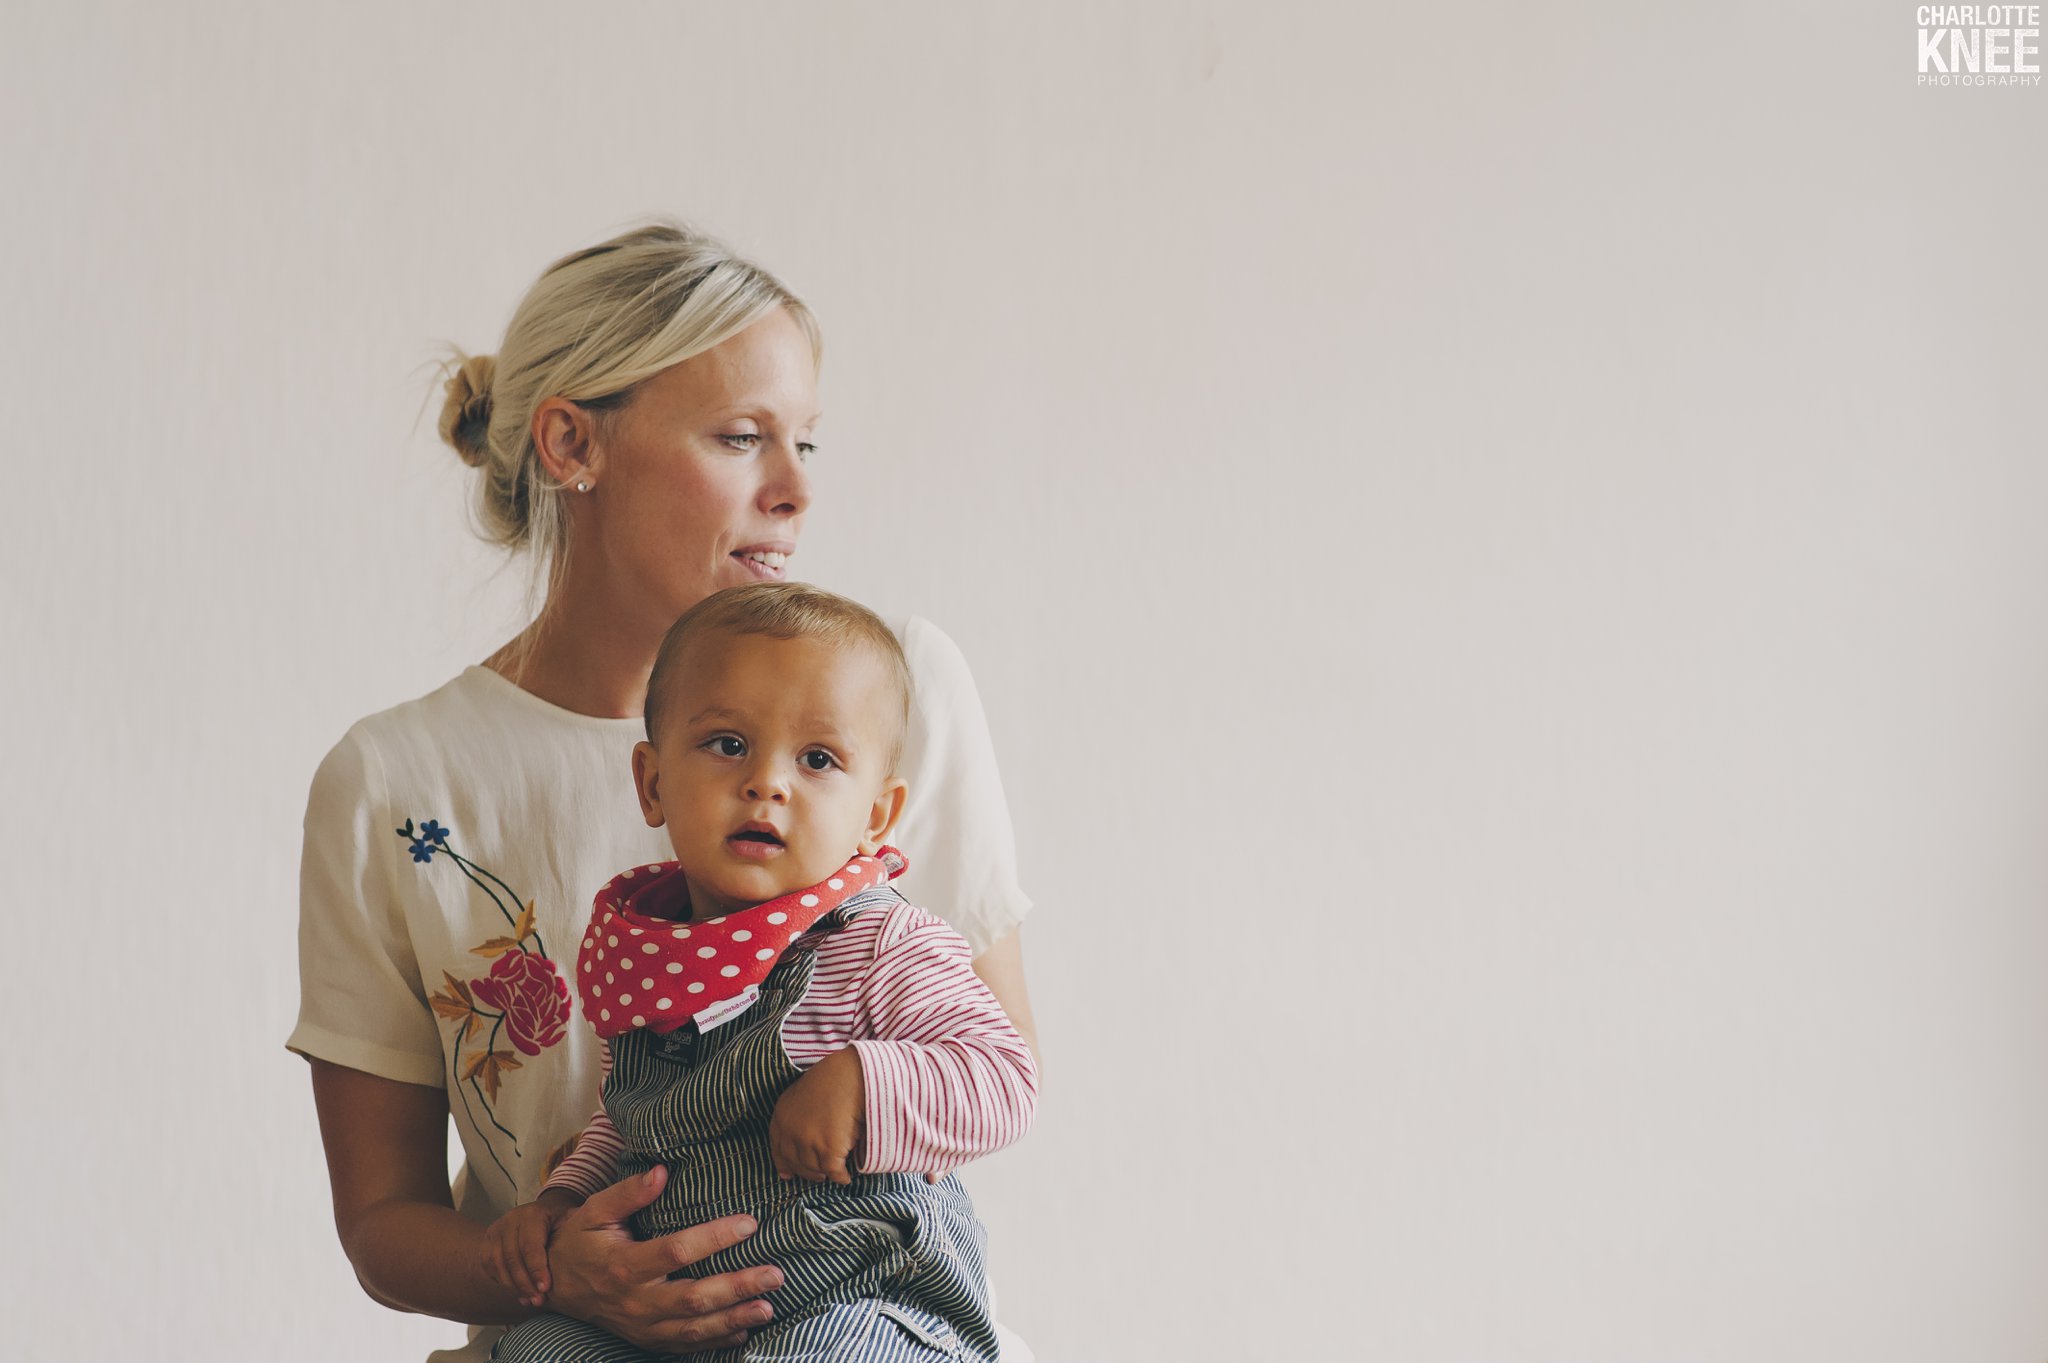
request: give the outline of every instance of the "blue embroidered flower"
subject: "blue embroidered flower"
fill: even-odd
[[[448,830],[434,820],[430,819],[423,822],[420,827],[419,834],[422,840],[445,847],[447,840]]]
[[[411,855],[416,863],[429,863],[437,848],[422,836],[413,840],[410,846]]]

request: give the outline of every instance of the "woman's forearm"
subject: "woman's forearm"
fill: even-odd
[[[362,1210],[349,1228],[343,1246],[367,1294],[393,1308],[470,1324],[509,1324],[528,1318],[534,1311],[519,1304],[513,1292],[484,1274],[481,1252],[484,1228],[448,1206],[393,1200]]]
[[[446,1173],[447,1098],[442,1090],[393,1081],[316,1059],[310,1065],[341,1243],[366,1293],[389,1307],[472,1324],[509,1324],[533,1314],[485,1273],[482,1251],[485,1229],[454,1210]],[[645,1348],[672,1351],[727,1345],[772,1317],[767,1304],[753,1300],[781,1287],[782,1275],[771,1266],[672,1283],[667,1275],[741,1241],[755,1229],[748,1218],[730,1217],[643,1243],[633,1239],[629,1221],[665,1187],[665,1171],[660,1168],[603,1190],[561,1220],[549,1248],[550,1308],[610,1330]]]
[[[472,1324],[508,1323],[532,1313],[518,1305],[515,1294],[485,1276],[480,1249],[485,1229],[454,1209],[446,1169],[448,1102],[443,1091],[389,1080],[316,1059],[310,1067],[334,1198],[335,1223],[343,1248],[367,1294],[390,1307]]]

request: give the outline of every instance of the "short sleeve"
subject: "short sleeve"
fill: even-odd
[[[440,1035],[426,1000],[402,907],[396,900],[389,862],[393,832],[383,827],[389,807],[381,766],[371,739],[359,724],[322,760],[313,780],[304,822],[299,928],[301,1003],[297,1025],[285,1045],[294,1052],[397,1081],[443,1087]]]
[[[912,676],[912,714],[901,767],[909,788],[906,812],[891,840],[906,853],[911,864],[904,878],[905,893],[947,921],[965,938],[977,956],[1013,930],[1032,907],[1019,882],[1014,834],[982,705],[964,657],[951,639],[929,621],[912,616],[901,633]]]

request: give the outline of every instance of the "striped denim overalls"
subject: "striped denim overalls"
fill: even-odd
[[[770,1155],[767,1128],[779,1095],[801,1075],[781,1042],[782,1021],[804,998],[813,972],[816,942],[861,913],[901,902],[896,890],[880,886],[856,894],[789,947],[743,1015],[701,1036],[694,1024],[664,1035],[642,1028],[611,1040],[612,1068],[603,1105],[627,1144],[618,1177],[637,1177],[658,1162],[669,1166],[663,1195],[635,1216],[633,1230],[645,1240],[742,1211],[758,1220],[758,1233],[675,1274],[700,1278],[769,1262],[782,1269],[786,1284],[767,1297],[776,1314],[741,1347],[690,1356],[708,1363],[816,1360],[849,1363],[994,1363],[998,1350],[983,1274],[984,1231],[957,1175],[929,1184],[922,1174],[856,1174],[850,1186],[779,1179]],[[506,1363],[643,1363],[657,1357],[583,1322],[548,1312],[517,1327],[499,1342],[493,1357]]]

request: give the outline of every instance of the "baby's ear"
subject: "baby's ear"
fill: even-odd
[[[887,839],[900,817],[907,799],[907,783],[900,777],[891,775],[878,793],[871,809],[870,819],[859,847],[862,855],[873,855]]]
[[[637,793],[646,823],[651,827],[661,827],[665,823],[659,799],[658,778],[658,754],[650,742],[643,740],[636,743],[632,755],[632,768]]]

